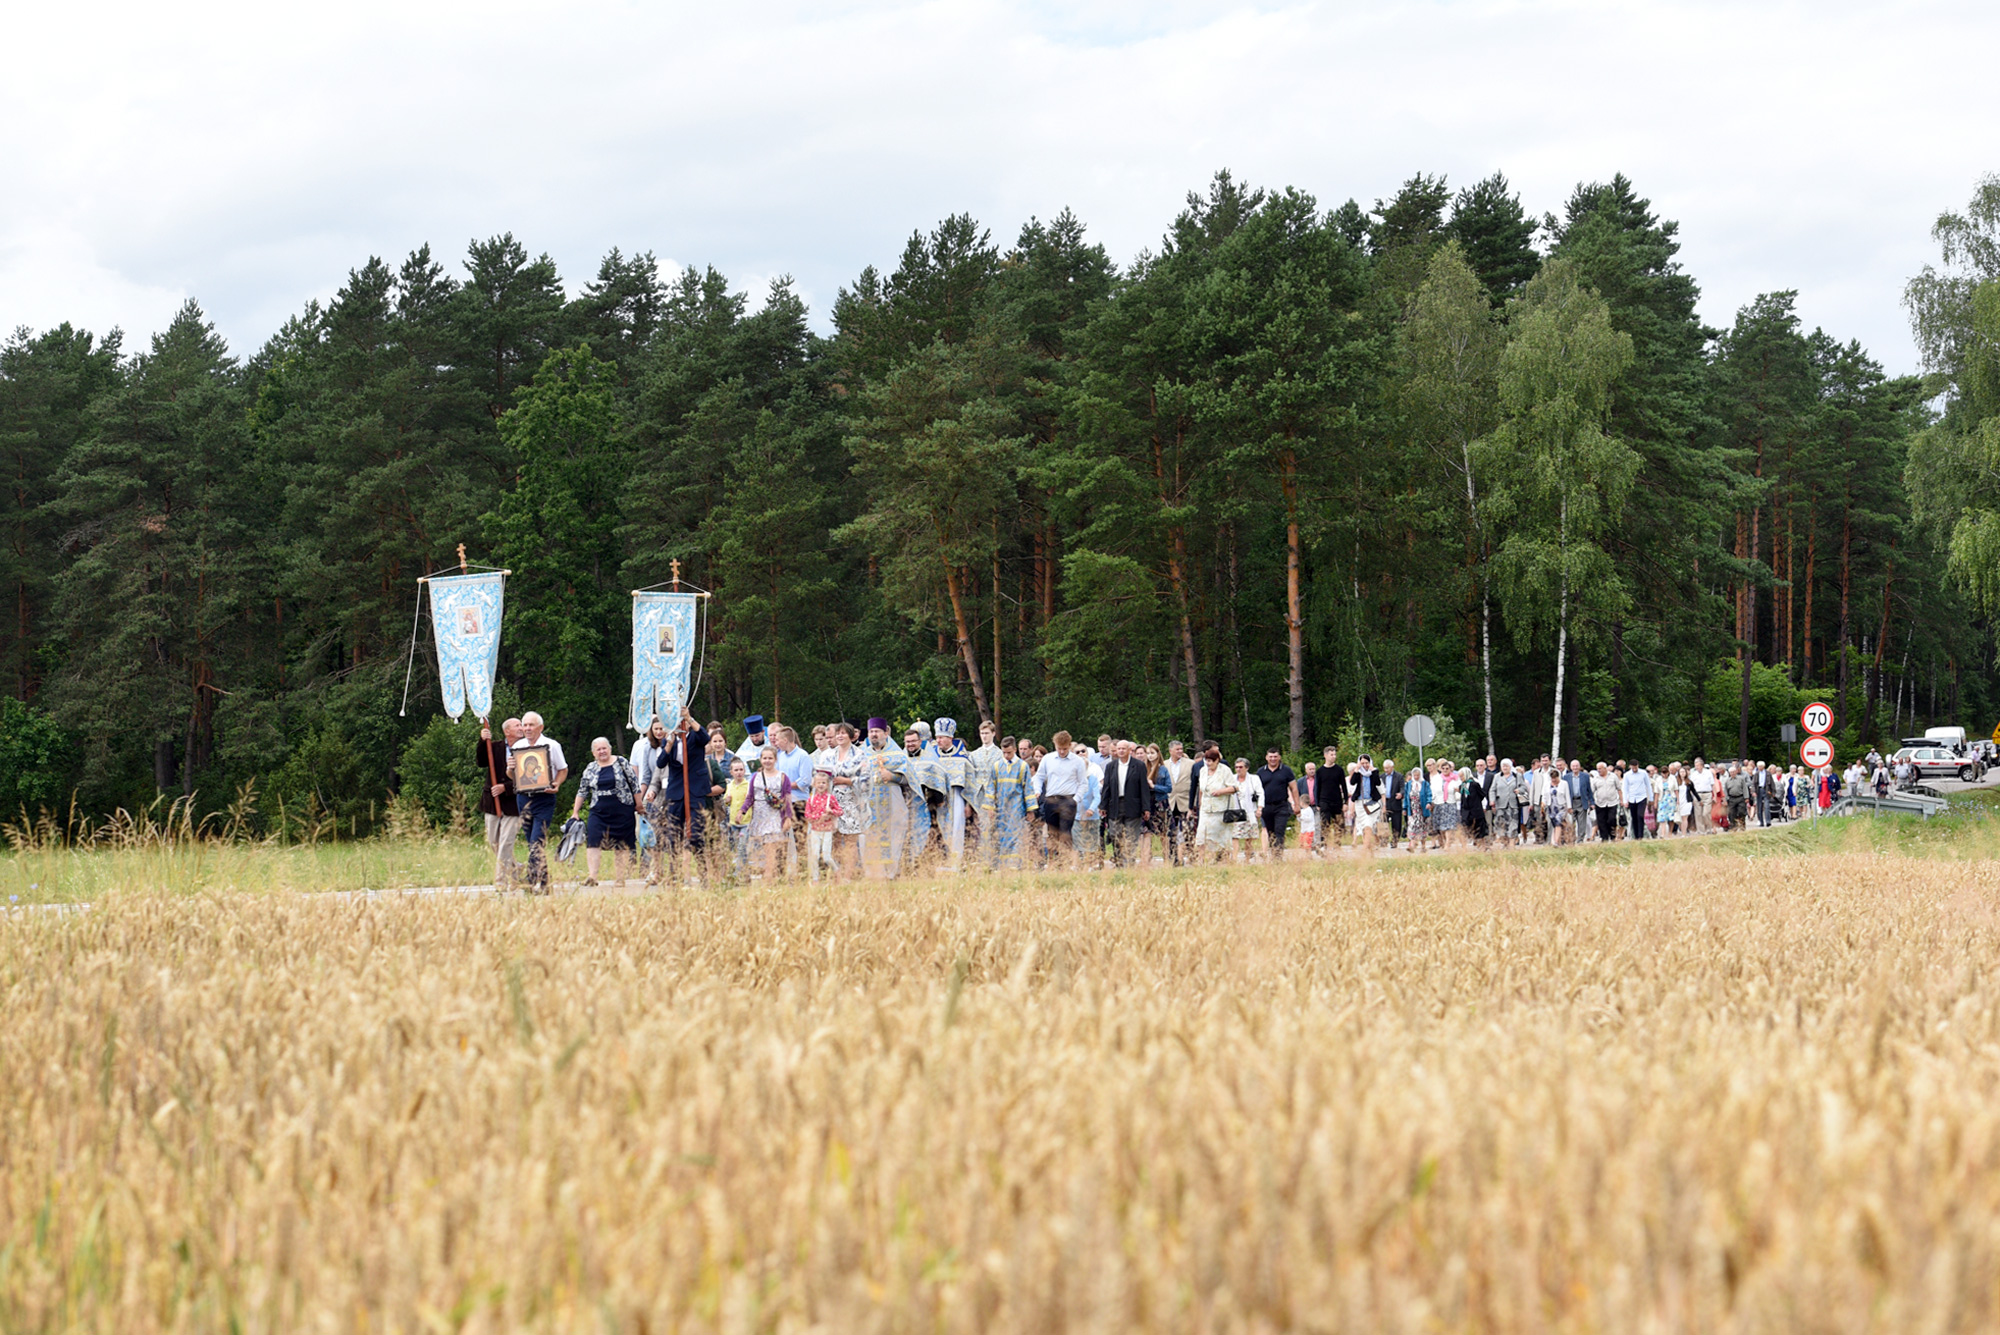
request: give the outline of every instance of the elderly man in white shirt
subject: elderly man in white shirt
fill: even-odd
[[[1713,829],[1712,801],[1717,779],[1715,772],[1707,766],[1701,757],[1697,756],[1688,775],[1688,784],[1693,789],[1695,796],[1690,829],[1698,833],[1706,833]]]

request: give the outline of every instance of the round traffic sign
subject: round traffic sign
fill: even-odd
[[[1800,745],[1800,755],[1803,762],[1808,768],[1816,769],[1831,765],[1834,755],[1833,746],[1825,736],[1812,736]]]
[[[1419,714],[1409,717],[1403,726],[1403,734],[1407,743],[1421,748],[1429,746],[1435,739],[1437,732],[1434,720],[1426,715]]]
[[[1814,736],[1822,736],[1830,731],[1833,718],[1832,711],[1825,703],[1813,702],[1806,706],[1801,715],[1801,722],[1806,732]]]

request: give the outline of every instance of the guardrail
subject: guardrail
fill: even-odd
[[[1832,815],[1879,814],[1898,814],[1915,815],[1927,819],[1947,809],[1950,804],[1948,799],[1934,790],[1919,786],[1912,788],[1892,790],[1887,796],[1879,797],[1872,793],[1846,794],[1835,801],[1825,814]]]

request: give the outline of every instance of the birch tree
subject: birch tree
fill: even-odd
[[[1510,336],[1497,368],[1501,424],[1473,450],[1473,463],[1493,479],[1483,506],[1489,531],[1506,534],[1495,549],[1491,573],[1506,621],[1525,650],[1553,635],[1556,659],[1551,755],[1560,755],[1566,664],[1573,623],[1606,624],[1623,610],[1627,596],[1602,540],[1618,523],[1641,461],[1635,451],[1606,431],[1613,383],[1633,359],[1632,339],[1613,329],[1607,304],[1580,283],[1568,263],[1552,260],[1509,307]]]
[[[1402,399],[1415,435],[1462,484],[1465,502],[1464,532],[1466,575],[1480,602],[1479,634],[1484,733],[1488,752],[1496,751],[1492,682],[1491,593],[1486,567],[1490,548],[1481,516],[1478,480],[1473,461],[1473,443],[1493,427],[1497,406],[1497,366],[1501,343],[1500,331],[1479,279],[1454,240],[1434,255],[1402,329],[1405,370]]]

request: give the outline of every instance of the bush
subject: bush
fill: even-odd
[[[44,711],[12,697],[0,701],[0,818],[12,818],[18,813],[33,814],[41,809],[59,807],[73,786],[78,752],[68,734]]]
[[[400,800],[417,802],[433,827],[443,830],[452,822],[453,811],[470,812],[476,819],[480,784],[475,768],[480,724],[468,714],[458,724],[441,714],[404,748],[397,766]]]

